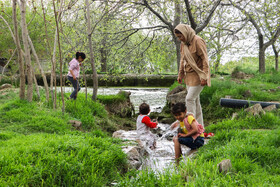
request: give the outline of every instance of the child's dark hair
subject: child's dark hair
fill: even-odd
[[[172,113],[175,115],[181,113],[181,112],[185,112],[186,111],[186,107],[184,103],[180,102],[175,104],[172,106]]]
[[[145,115],[147,115],[150,111],[150,106],[148,104],[144,103],[143,103],[139,106],[139,110],[140,114]]]
[[[177,29],[176,29],[173,31],[177,34],[183,34]]]
[[[85,59],[86,57],[85,53],[81,52],[76,52],[76,59],[80,58],[79,57],[80,55],[82,59]]]

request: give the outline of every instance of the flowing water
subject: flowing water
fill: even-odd
[[[124,91],[131,92],[130,99],[133,104],[134,104],[135,110],[137,112],[138,112],[138,108],[141,103],[145,102],[150,105],[151,111],[154,112],[161,112],[161,111],[164,106],[166,102],[166,95],[168,91],[168,88],[131,88],[119,87],[105,88],[101,87],[99,88],[98,89],[98,94],[103,95],[114,95],[116,94],[120,91]],[[65,92],[70,92],[74,91],[72,87],[65,87],[64,93]],[[92,88],[88,88],[86,93],[92,93]],[[85,88],[81,88],[81,92],[85,92]]]
[[[166,96],[169,88],[125,88],[98,88],[98,94],[103,95],[109,95],[116,94],[120,91],[127,91],[131,92],[130,99],[134,105],[136,113],[138,112],[138,108],[141,103],[145,102],[149,104],[152,112],[160,112],[164,106],[166,102]],[[167,168],[173,168],[174,162],[174,155],[175,157],[174,149],[174,145],[172,140],[168,140],[164,137],[158,137],[156,148],[155,150],[151,150],[146,148],[150,155],[144,160],[142,165],[140,169],[152,169],[153,171],[160,172],[164,171]],[[162,124],[160,123],[157,130],[161,131],[163,134],[167,134],[171,136],[175,135],[175,131],[169,131],[170,124]],[[127,131],[122,133],[122,139],[129,140],[136,140],[136,131]],[[190,149],[186,147],[182,148],[183,155],[186,155]],[[65,87],[65,92],[72,92],[73,88],[69,87]],[[88,88],[87,92],[92,94],[92,88]],[[83,92],[86,90],[82,87],[81,92]]]

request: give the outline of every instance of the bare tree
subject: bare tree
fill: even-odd
[[[25,0],[20,0],[21,19],[22,37],[24,47],[25,55],[26,68],[28,85],[27,92],[27,99],[30,103],[32,101],[33,93],[33,82],[32,77],[33,79],[32,72],[30,51],[28,41],[28,31],[26,21],[26,4]]]
[[[98,85],[98,81],[97,72],[95,67],[95,63],[93,51],[92,42],[92,31],[91,26],[90,11],[89,7],[90,9],[89,1],[87,0],[85,0],[86,6],[87,24],[88,43],[89,44],[90,56],[91,65],[93,73],[92,75],[93,83],[93,91],[92,100],[96,100],[97,96]]]

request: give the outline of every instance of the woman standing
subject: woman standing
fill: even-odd
[[[181,42],[180,50],[181,52],[180,69],[179,67],[178,79],[177,79],[180,84],[184,81],[187,87],[186,105],[188,112],[193,114],[199,123],[204,126],[203,119],[202,111],[200,103],[200,94],[205,85],[211,86],[210,77],[210,70],[208,60],[207,50],[205,41],[194,33],[196,32],[188,25],[184,24],[180,24],[175,27],[174,32],[176,36]]]
[[[67,75],[68,77],[68,79],[72,84],[74,88],[74,91],[71,93],[70,98],[75,100],[77,98],[77,94],[80,90],[80,86],[78,80],[80,72],[80,68],[81,64],[84,60],[86,57],[86,55],[82,52],[77,52],[76,54],[76,58],[73,58],[69,63],[69,70]]]

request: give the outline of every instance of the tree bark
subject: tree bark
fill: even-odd
[[[101,60],[101,71],[103,72],[107,72],[107,53],[106,46],[105,48],[106,43],[105,39],[102,39],[102,46],[100,50]]]
[[[41,75],[43,79],[44,85],[46,96],[46,102],[50,101],[49,100],[49,89],[47,80],[43,69],[40,62],[37,54],[31,39],[29,35],[28,36],[28,40],[33,54],[35,58],[35,60],[39,68]],[[36,79],[35,73],[34,75],[35,79]]]
[[[273,45],[272,45],[275,56],[275,70],[278,71],[279,67],[278,68],[279,60],[279,53],[278,55],[279,51],[278,52],[274,43]]]
[[[27,94],[27,99],[30,103],[32,101],[33,95],[33,82],[32,77],[33,79],[32,73],[31,60],[30,51],[28,43],[28,32],[26,22],[26,4],[25,0],[20,0],[21,4],[20,3],[21,17],[22,37],[25,54],[26,68],[28,85]]]
[[[95,63],[92,44],[92,39],[91,22],[90,15],[89,2],[88,0],[84,0],[86,1],[86,7],[87,23],[87,30],[89,43],[90,57],[91,65],[93,73],[92,75],[93,83],[93,91],[92,100],[96,100],[97,96],[98,85],[98,81],[97,72],[95,67]]]
[[[32,72],[35,86],[36,91],[38,98],[39,101],[41,98],[39,88],[35,74],[35,71],[33,67],[32,68]]]
[[[55,73],[56,67],[56,52],[57,36],[57,30],[56,28],[54,43],[52,58],[51,60],[52,64],[51,77],[50,84],[51,94],[53,103],[53,107],[55,110],[56,106],[57,95],[56,86],[56,71]]]
[[[60,63],[60,83],[61,91],[62,107],[62,112],[64,115],[65,109],[65,105],[64,98],[62,77],[62,60],[61,49],[60,42],[59,29],[59,25],[57,15],[55,4],[54,0],[53,1],[53,5],[55,17],[56,25],[57,35],[57,39],[59,51]]]
[[[83,63],[81,67],[82,67],[83,76],[85,87],[85,98],[87,101],[87,81],[85,73],[85,67]]]
[[[176,0],[174,3],[175,7],[174,24],[175,27],[177,25],[180,24],[181,20],[181,14],[182,8],[180,2],[181,1]],[[180,51],[180,43],[182,43],[178,40],[177,39],[173,32],[173,29],[171,32],[173,39],[174,42],[176,47],[177,64],[177,70],[179,73],[180,61],[181,56]]]
[[[25,79],[24,64],[21,52],[21,49],[19,36],[17,24],[17,15],[16,10],[17,0],[13,0],[13,16],[14,32],[15,40],[17,49],[18,59],[19,66],[20,80],[20,87],[19,96],[21,100],[25,99]]]
[[[259,42],[259,72],[261,73],[265,73],[265,50],[266,48],[264,46],[263,36],[262,34],[258,34]]]
[[[104,33],[102,37],[101,44],[100,52],[101,58],[101,71],[103,72],[107,72],[107,49],[106,45],[108,40],[108,38],[107,34]],[[104,30],[106,31],[108,27],[109,16],[111,15],[106,14],[103,19],[104,19]],[[108,0],[105,0],[104,5],[105,3],[104,7],[105,5],[105,11],[108,12],[109,12],[108,4]]]

